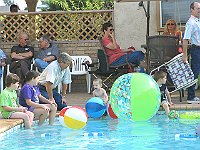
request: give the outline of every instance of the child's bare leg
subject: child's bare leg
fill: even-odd
[[[50,108],[49,117],[49,124],[52,125],[53,125],[55,119],[57,108],[56,109],[55,105],[47,104],[43,104]]]
[[[33,112],[34,112],[35,117],[39,119],[39,121],[38,125],[42,125],[49,114],[50,113],[42,108],[35,108]]]
[[[25,113],[29,116],[29,119],[32,126],[33,123],[34,115],[35,114],[30,111],[26,111]]]
[[[12,113],[12,114],[10,118],[11,118],[15,119],[13,118],[18,119],[23,119],[24,120],[25,128],[29,129],[30,127],[31,129],[31,124],[29,116],[25,113],[23,112],[16,112]]]
[[[169,103],[164,102],[166,103],[162,103],[164,104],[162,105],[165,110],[167,117],[170,111],[168,104]]]

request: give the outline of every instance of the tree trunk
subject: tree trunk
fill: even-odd
[[[35,12],[36,11],[36,7],[38,2],[38,0],[25,0],[28,8],[28,12]]]

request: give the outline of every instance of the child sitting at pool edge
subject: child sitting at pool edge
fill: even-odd
[[[107,104],[108,100],[108,96],[106,92],[102,87],[102,79],[98,78],[97,78],[93,80],[93,89],[94,87],[93,95],[94,97],[98,97],[102,99],[103,100],[105,105]]]
[[[161,105],[164,109],[166,113],[167,117],[169,114],[170,110],[169,106],[173,105],[172,100],[171,102],[171,97],[166,85],[167,75],[167,73],[163,71],[156,71],[154,75],[154,78],[157,83],[159,86],[161,94]]]
[[[8,119],[23,119],[24,121],[25,128],[31,128],[33,122],[34,114],[26,109],[26,107],[22,107],[18,105],[17,100],[17,93],[16,91],[19,87],[19,81],[20,81],[19,77],[15,74],[11,73],[12,74],[7,75],[6,80],[6,87],[2,92],[0,95],[0,110],[2,114],[3,118]]]
[[[32,70],[28,72],[25,77],[25,83],[20,92],[19,99],[19,103],[23,106],[29,108],[27,109],[34,113],[36,119],[39,119],[39,125],[42,125],[47,117],[49,118],[49,124],[52,125],[53,125],[56,114],[57,109],[57,105],[53,102],[49,100],[42,96],[39,90],[38,83],[39,77],[39,73],[33,70]],[[39,102],[40,100],[46,104],[40,104]]]

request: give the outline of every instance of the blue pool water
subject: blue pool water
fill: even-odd
[[[0,146],[1,150],[17,150],[15,149],[26,150],[39,149],[43,150],[52,149],[57,150],[70,149],[93,150],[97,149],[110,150],[130,149],[128,150],[137,149],[148,149],[153,150],[160,149],[164,150],[181,149],[200,149],[200,138],[182,139],[175,139],[175,134],[195,134],[195,128],[199,121],[192,122],[188,122],[177,120],[171,120],[167,119],[165,115],[157,115],[147,122],[139,122],[135,123],[127,121],[118,120],[114,120],[109,118],[97,119],[89,119],[87,124],[84,129],[78,130],[72,130],[61,126],[57,117],[54,126],[45,125],[41,127],[36,125],[31,129],[27,130],[19,129],[5,136],[1,139]]]

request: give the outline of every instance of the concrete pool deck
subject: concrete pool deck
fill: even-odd
[[[179,95],[179,94],[180,93],[176,92],[171,95],[174,105],[172,106],[171,107],[172,110],[200,110],[200,104],[187,104],[186,97],[187,99],[187,92],[185,92],[185,97],[182,98],[182,102],[180,102]],[[80,93],[76,92],[78,93],[72,93],[68,94],[68,99],[67,104],[71,106],[75,106],[75,105],[83,107],[85,107],[85,105],[88,100],[88,99],[92,97],[92,94],[84,93]],[[23,120],[21,119],[0,119],[0,133],[2,133],[18,125],[23,123]],[[199,98],[200,96],[200,92],[199,88],[196,92],[196,94]],[[159,109],[162,110],[162,108]]]

